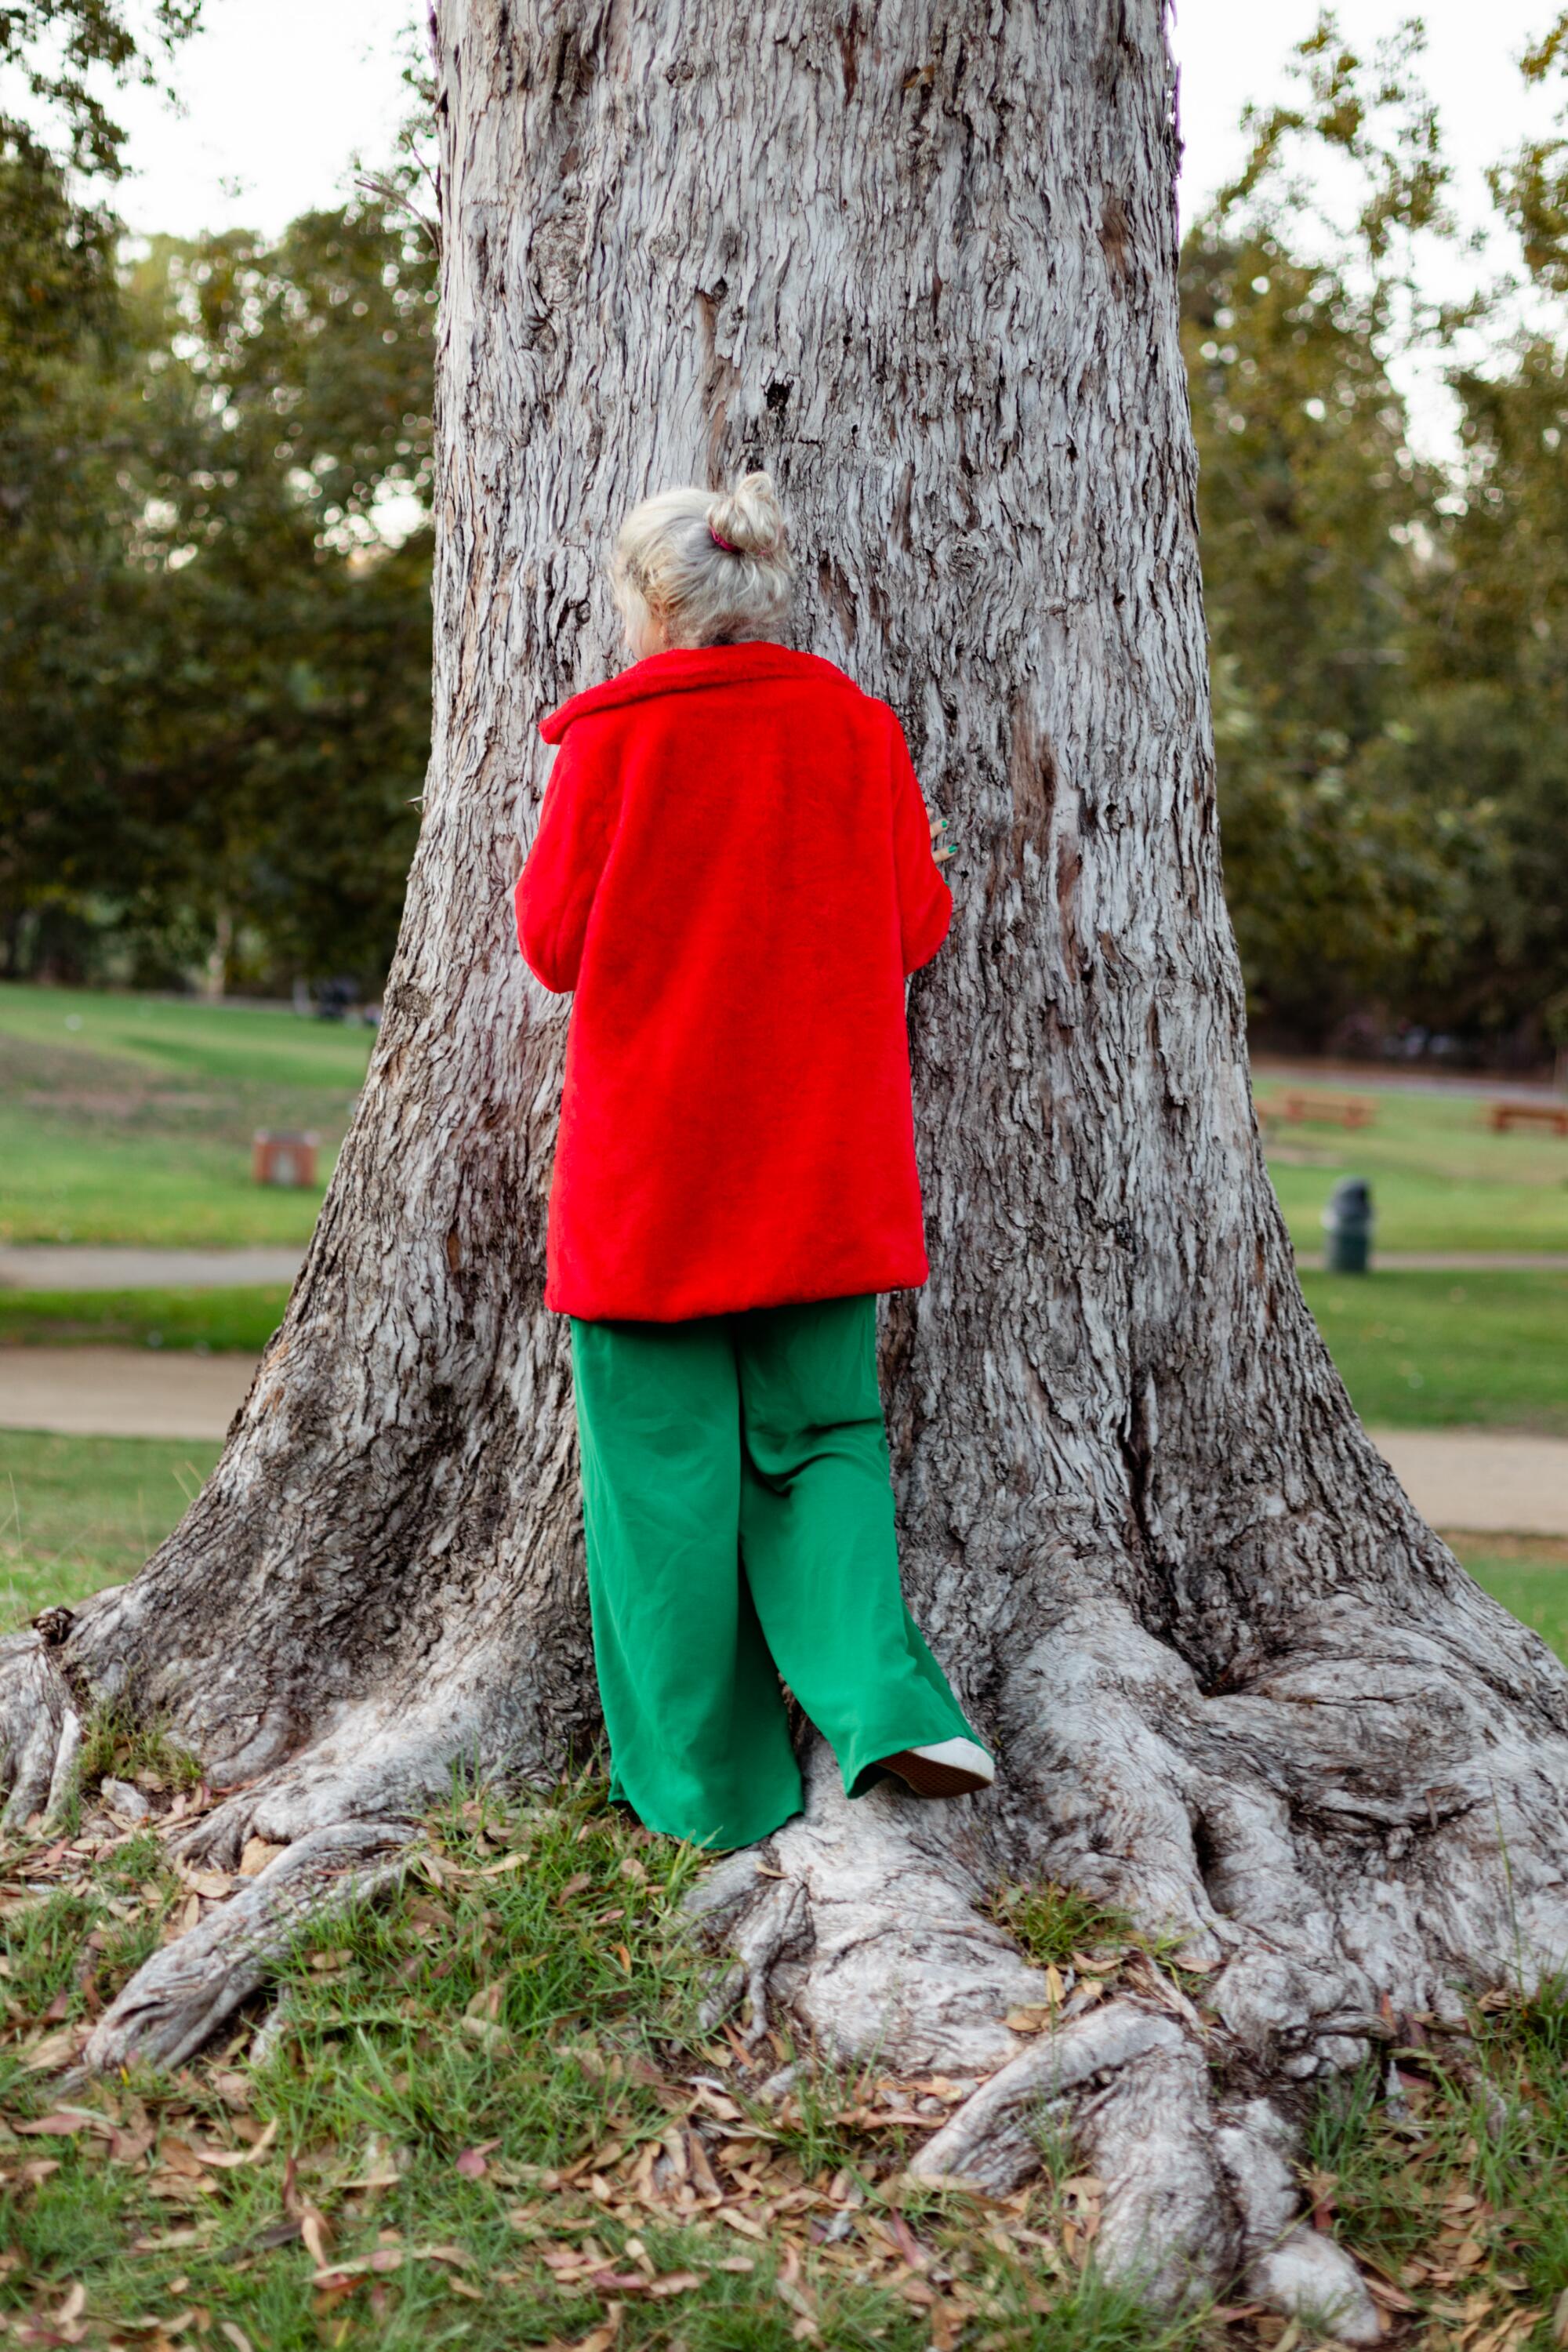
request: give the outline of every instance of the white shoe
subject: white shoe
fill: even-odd
[[[978,1743],[964,1738],[954,1738],[935,1744],[910,1748],[880,1759],[883,1769],[899,1776],[915,1795],[929,1798],[946,1798],[973,1793],[993,1784],[995,1776],[994,1761]]]

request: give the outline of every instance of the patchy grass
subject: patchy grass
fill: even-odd
[[[248,1287],[145,1289],[114,1292],[0,1292],[0,1346],[142,1345],[156,1349],[259,1354],[281,1321],[289,1293],[286,1284]]]
[[[63,2316],[90,2341],[244,2342],[252,2347],[578,2345],[776,2352],[804,2341],[844,2348],[1073,2347],[1076,2352],[1153,2352],[1200,2342],[1201,2321],[1157,2322],[1092,2270],[1099,2183],[1050,2180],[998,2205],[903,2184],[908,2153],[963,2094],[941,2078],[838,2077],[770,2036],[754,2054],[733,2031],[705,2035],[696,2023],[700,1968],[677,1914],[700,1858],[627,1824],[590,1782],[516,1807],[459,1797],[433,1822],[431,1853],[385,1909],[363,1909],[307,1937],[284,1974],[266,2056],[253,2060],[259,2009],[211,2056],[167,2078],[149,2074],[62,2094],[49,2079],[141,1954],[194,1925],[227,1880],[170,1864],[156,1835],[91,1822],[73,1850],[14,1851],[1,1900],[9,1937],[6,2021],[0,2047],[0,2143],[5,2245],[0,2312],[42,2331]]]
[[[1375,1270],[1364,1276],[1331,1276],[1308,1269],[1302,1276],[1302,1289],[1359,1413],[1372,1425],[1414,1428],[1468,1424],[1568,1435],[1568,1274],[1544,1270],[1456,1274]]]
[[[1127,1916],[1051,1881],[1004,1888],[993,1906],[993,1914],[1031,1961],[1041,1968],[1064,1965],[1103,1946],[1115,1949],[1135,1939],[1134,1925]]]
[[[365,1070],[372,1039],[366,1029],[304,1020],[277,1010],[0,984],[0,1241],[213,1245],[305,1241],[313,1224],[321,1191],[278,1191],[251,1183],[249,1143],[257,1127],[310,1129],[321,1135],[323,1187]]]
[[[6,1950],[0,2048],[0,2313],[26,2340],[304,2352],[304,2347],[576,2346],[583,2352],[782,2352],[801,2342],[851,2352],[1215,2352],[1312,2342],[1247,2303],[1158,2320],[1094,2267],[1101,2189],[1046,2118],[1043,2178],[1001,2201],[911,2184],[907,2160],[968,2087],[939,2076],[840,2075],[780,2038],[700,2027],[703,1963],[683,1932],[679,1903],[703,1860],[629,1823],[592,1780],[515,1804],[460,1792],[429,1823],[430,1847],[390,1902],[319,1926],[222,2044],[172,2076],[147,2072],[67,2089],[58,2079],[95,2015],[150,1950],[191,1928],[234,1882],[172,1861],[159,1834],[207,1801],[205,1790],[160,1791],[161,1827],[130,1830],[95,1814],[73,1841],[0,1853]],[[1568,2004],[1558,1988],[1520,2003],[1489,1997],[1468,2036],[1403,2020],[1393,2063],[1336,2085],[1312,2120],[1302,2178],[1315,2215],[1361,2263],[1399,2346],[1544,2352],[1568,2269]],[[1018,1893],[1000,1905],[1054,1952],[1094,1936],[1095,1977],[1061,1953],[1068,2013],[1116,1989],[1157,1992],[1158,1958],[1093,1906]]]
[[[1568,1982],[1558,1979],[1521,2000],[1489,1994],[1473,2013],[1466,2034],[1436,2032],[1414,2021],[1412,2040],[1381,2063],[1341,2082],[1319,2106],[1308,2140],[1306,2177],[1320,2225],[1331,2228],[1381,2281],[1384,2309],[1405,2317],[1418,2341],[1510,2352],[1511,2347],[1561,2345],[1568,2330]]]
[[[216,1462],[220,1449],[216,1443],[70,1437],[0,1430],[0,1633],[11,1631],[49,1604],[72,1604],[89,1593],[133,1574],[178,1520]]]
[[[107,1775],[136,1784],[152,1792],[196,1789],[201,1783],[201,1768],[194,1757],[173,1742],[163,1721],[134,1709],[127,1697],[98,1706],[84,1722],[78,1767],[79,1792],[91,1796]]]

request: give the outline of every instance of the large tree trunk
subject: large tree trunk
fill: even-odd
[[[707,1880],[708,1925],[742,1959],[759,2014],[788,2012],[825,2046],[989,2078],[924,2160],[999,2184],[1032,2161],[1019,2117],[1047,2090],[1065,2099],[1110,2192],[1101,2247],[1173,2282],[1248,2262],[1259,2292],[1342,2304],[1342,2335],[1375,2326],[1328,2241],[1289,2227],[1292,2087],[1356,2059],[1398,2012],[1427,2010],[1568,1943],[1568,1677],[1538,1641],[1480,1593],[1417,1517],[1360,1429],[1300,1299],[1249,1105],[1240,984],[1220,889],[1190,432],[1176,331],[1173,89],[1158,1],[655,1],[443,0],[437,20],[444,168],[435,758],[402,940],[369,1085],[293,1300],[207,1489],[140,1578],[14,1650],[7,1689],[17,1812],[42,1802],[73,1695],[133,1687],[236,1791],[201,1832],[226,1857],[250,1831],[289,1843],[363,1822],[362,1865],[446,1779],[452,1762],[544,1775],[596,1729],[563,1330],[541,1309],[542,1233],[564,1013],[531,988],[513,947],[508,898],[544,780],[539,714],[618,662],[601,559],[623,509],[650,487],[767,464],[788,499],[804,581],[798,635],[893,703],[960,845],[952,941],[913,989],[910,1024],[933,1278],[888,1308],[885,1366],[908,1591],[1003,1769],[994,1798],[936,1808],[879,1791],[850,1809],[816,1748],[805,1815]],[[1039,1982],[976,1905],[1000,1876],[1048,1873],[1177,1932],[1210,1975],[1206,2021],[1155,1983],[1044,2042],[1020,2042],[1002,2021]],[[185,2045],[193,1976],[163,1955],[100,2031],[97,2055]]]

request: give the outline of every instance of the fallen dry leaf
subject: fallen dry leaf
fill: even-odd
[[[301,2214],[300,2221],[300,2236],[319,2272],[328,2267],[327,2252],[331,2233],[324,2216],[310,2207]]]
[[[200,1869],[178,1864],[178,1875],[183,1885],[198,1895],[211,1899],[223,1899],[232,1892],[233,1879],[231,1874],[223,1871]]]
[[[620,2315],[618,2308],[613,2306],[605,2322],[572,2346],[563,2348],[563,2352],[610,2352],[619,2333]]]
[[[502,2049],[508,2045],[508,2037],[504,2029],[489,2018],[479,2016],[465,2016],[460,2021],[460,2029],[466,2035],[489,2049]]]
[[[67,2063],[75,2056],[82,2037],[73,2029],[47,2035],[28,2050],[23,2059],[24,2065],[30,2072],[50,2071]]]
[[[286,1850],[283,1845],[273,1843],[260,1837],[250,1837],[246,1843],[242,1851],[237,1874],[242,1877],[251,1877],[258,1874],[280,1853]]]
[[[687,2271],[656,2276],[646,2283],[646,2293],[656,2298],[663,2298],[686,2293],[701,2285],[703,2282],[700,2274]]]
[[[203,2147],[193,2151],[204,2165],[222,2168],[233,2168],[252,2164],[259,2159],[269,2148],[277,2137],[279,2127],[278,2118],[273,2118],[252,2144],[247,2148],[237,2151],[219,2150]]]
[[[114,2134],[115,2127],[110,2119],[100,2113],[60,2108],[37,2120],[15,2124],[10,2127],[19,2136],[48,2135],[64,2137],[89,2130],[110,2137]]]

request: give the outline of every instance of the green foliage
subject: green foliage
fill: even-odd
[[[1529,332],[1514,329],[1506,281],[1445,306],[1421,297],[1421,248],[1453,234],[1436,118],[1420,88],[1418,26],[1368,58],[1326,16],[1298,53],[1299,100],[1256,119],[1248,163],[1187,236],[1182,264],[1183,329],[1200,459],[1200,506],[1227,887],[1255,1015],[1282,1036],[1310,1043],[1380,1033],[1396,1014],[1526,1058],[1555,1043],[1568,989],[1568,777],[1564,645],[1568,331],[1540,320],[1567,287],[1568,148],[1559,129],[1496,165],[1490,184],[1538,295]],[[1418,350],[1445,357],[1460,411],[1461,455],[1447,467],[1415,460],[1391,370]],[[1525,59],[1527,78],[1546,83],[1568,62],[1567,17]],[[1458,364],[1460,329],[1489,331],[1487,362]],[[1336,215],[1321,191],[1351,188]]]
[[[14,956],[23,907],[72,885],[77,841],[38,785],[40,772],[79,782],[72,807],[87,822],[110,816],[100,711],[91,686],[112,631],[112,585],[128,511],[111,426],[116,375],[125,358],[116,260],[117,225],[102,196],[120,172],[122,134],[105,107],[105,87],[146,79],[196,23],[200,0],[19,0],[0,11],[0,704],[6,716],[6,765],[0,772],[0,937]]]
[[[0,920],[10,928],[13,965],[100,968],[114,941],[125,973],[175,974],[213,953],[225,978],[258,983],[294,972],[353,974],[373,987],[390,953],[416,824],[429,726],[428,491],[432,262],[426,240],[376,205],[300,219],[274,247],[239,235],[156,246],[122,287],[121,352],[113,373],[74,382],[78,505],[40,519],[41,545],[21,616],[0,649],[0,695],[15,716],[14,754],[0,778]],[[111,449],[111,478],[94,456]]]
[[[1443,979],[1468,919],[1468,886],[1486,850],[1481,817],[1458,793],[1440,810],[1409,779],[1402,753],[1414,539],[1436,485],[1405,446],[1403,408],[1379,362],[1367,303],[1354,301],[1340,274],[1295,262],[1271,230],[1238,238],[1194,229],[1183,252],[1183,313],[1199,457],[1203,548],[1228,898],[1258,1014],[1318,1034],[1363,1000]]]
[[[0,137],[82,173],[112,179],[121,173],[123,133],[109,113],[100,92],[104,76],[117,82],[156,79],[157,62],[196,28],[203,0],[9,0],[0,15],[0,67],[9,89],[23,95],[28,114],[0,116]]]
[[[1408,757],[1414,629],[1434,516],[1448,484],[1409,449],[1404,404],[1388,373],[1393,352],[1448,325],[1415,308],[1407,264],[1411,239],[1442,229],[1445,177],[1434,118],[1419,89],[1415,27],[1372,59],[1343,42],[1328,15],[1297,54],[1302,100],[1257,121],[1247,165],[1185,238],[1181,268],[1182,322],[1199,459],[1200,513],[1227,892],[1256,1016],[1288,1034],[1318,1042],[1359,1004],[1439,996],[1475,924],[1472,892],[1490,854],[1489,804],[1450,770],[1428,773]],[[1351,228],[1323,219],[1315,182],[1328,157],[1349,168],[1360,195]],[[1300,149],[1310,168],[1291,175]]]

